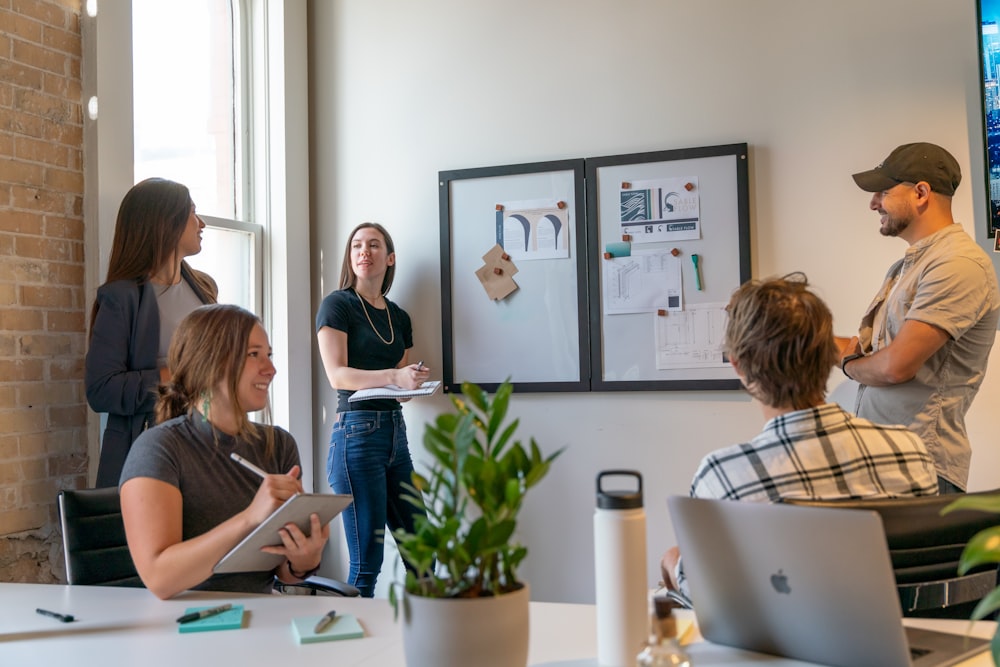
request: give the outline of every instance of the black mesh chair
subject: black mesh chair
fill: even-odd
[[[979,531],[998,524],[998,516],[977,511],[957,510],[942,516],[940,511],[960,496],[954,495],[905,498],[858,500],[814,500],[786,499],[786,503],[805,506],[861,509],[877,512],[882,519],[893,567],[903,615],[911,617],[968,618],[976,603],[998,585],[996,565],[986,565],[963,576],[957,575],[959,558],[968,540]],[[998,491],[989,491],[982,494],[994,494]]]
[[[118,489],[111,487],[94,489],[64,490],[58,496],[59,517],[62,531],[67,582],[71,585],[93,585],[143,587],[127,546]],[[302,591],[312,595],[318,594],[354,597],[359,595],[359,589],[346,583],[323,577],[313,576],[298,584],[285,584],[276,580],[275,589],[284,592]]]

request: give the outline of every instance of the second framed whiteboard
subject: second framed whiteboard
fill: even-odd
[[[746,144],[725,145],[593,158],[586,159],[590,256],[592,390],[687,390],[740,389],[739,381],[723,351],[722,342],[726,318],[725,307],[733,291],[751,277],[748,169],[748,148]]]

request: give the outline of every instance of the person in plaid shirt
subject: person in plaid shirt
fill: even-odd
[[[757,400],[767,421],[761,433],[748,442],[717,450],[704,458],[695,473],[690,490],[691,497],[764,502],[776,502],[786,498],[831,499],[932,495],[938,492],[934,462],[921,439],[906,427],[880,425],[857,417],[825,400],[827,378],[840,353],[834,341],[832,315],[823,301],[810,290],[805,275],[798,273],[782,277],[744,283],[733,295],[729,304],[725,344],[730,360],[748,393]],[[664,555],[661,565],[665,586],[687,593],[677,546]]]

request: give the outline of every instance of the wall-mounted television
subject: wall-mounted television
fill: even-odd
[[[986,190],[988,195],[988,235],[992,237],[1000,226],[1000,0],[977,0],[977,14],[980,30],[980,68],[981,72],[985,155]]]

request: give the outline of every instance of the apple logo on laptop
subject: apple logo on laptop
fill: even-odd
[[[777,573],[771,575],[770,579],[772,587],[779,593],[784,594],[790,594],[791,589],[788,583],[788,578],[780,568]]]

